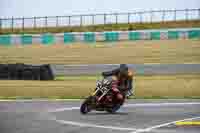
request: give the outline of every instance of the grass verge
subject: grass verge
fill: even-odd
[[[132,41],[116,42],[112,42],[112,47],[109,47],[110,43],[95,43],[94,46],[101,45],[103,47],[93,47],[92,44],[90,45],[83,43],[76,43],[72,45],[70,44],[62,45],[60,44],[44,46],[45,45],[40,45],[34,44],[36,45],[22,46],[14,46],[8,47],[0,46],[0,63],[14,63],[37,64],[116,64],[123,63],[132,64],[155,63],[169,64],[196,63],[200,63],[200,40],[157,40],[151,41]]]
[[[81,99],[87,97],[93,90],[95,86],[95,83],[99,76],[78,76],[76,77],[57,77],[57,81],[0,81],[0,98],[5,99],[38,99],[42,98],[55,99]],[[135,97],[131,98],[142,99],[172,99],[183,98],[200,99],[200,75],[153,75],[149,76],[145,75],[136,75],[134,79]]]

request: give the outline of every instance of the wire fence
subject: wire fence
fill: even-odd
[[[102,24],[103,25],[107,24],[136,23],[145,23],[162,22],[175,21],[179,21],[200,20],[200,9],[185,9],[183,10],[165,10],[149,11],[137,12],[129,13],[125,13],[95,14],[80,15],[62,16],[49,16],[41,17],[21,18],[1,18],[0,21],[0,29],[8,29],[6,28],[12,29],[19,28],[23,30],[23,29],[28,28],[33,28],[64,27],[83,26],[94,25],[98,25]]]

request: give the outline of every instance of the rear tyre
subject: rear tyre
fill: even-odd
[[[114,105],[112,108],[108,108],[105,110],[109,113],[115,113],[120,109],[121,105],[119,104]]]

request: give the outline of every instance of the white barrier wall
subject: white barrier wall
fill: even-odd
[[[174,29],[154,30],[148,30],[128,31],[120,31],[100,32],[74,32],[66,33],[52,34],[50,33],[35,35],[26,34],[22,35],[0,35],[0,45],[12,45],[12,44],[16,45],[25,44],[23,45],[30,44],[56,44],[54,43],[61,44],[65,44],[75,42],[96,42],[101,41],[110,42],[117,41],[132,40],[130,41],[139,40],[156,40],[177,39],[200,39],[200,28],[190,28],[186,29]]]

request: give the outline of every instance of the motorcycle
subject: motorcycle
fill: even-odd
[[[83,114],[87,114],[89,112],[93,110],[100,111],[107,111],[109,113],[114,113],[118,110],[119,110],[123,103],[119,105],[119,104],[115,102],[115,98],[112,93],[111,88],[112,80],[106,79],[106,78],[102,80],[97,80],[96,87],[93,93],[88,97],[84,100],[80,108],[80,112]]]

